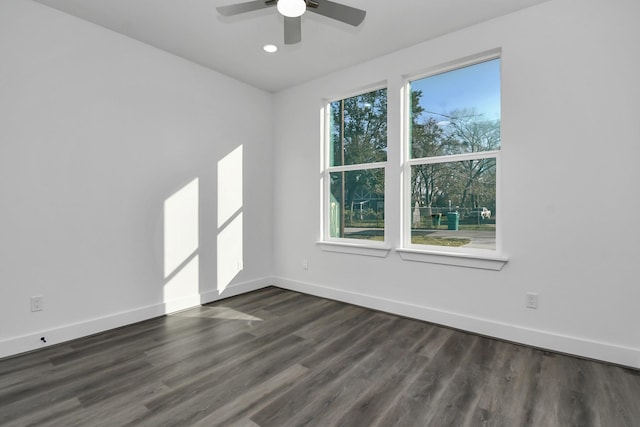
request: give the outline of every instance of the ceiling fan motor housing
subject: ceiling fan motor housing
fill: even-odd
[[[284,17],[284,34],[285,44],[294,44],[301,41],[301,15],[308,10],[317,14],[354,26],[360,25],[366,16],[366,11],[349,6],[334,2],[330,0],[256,0],[224,6],[220,6],[216,8],[219,13],[224,16],[231,16],[262,9],[277,5],[280,12]],[[286,2],[288,1],[293,2],[293,11],[289,12],[280,6],[279,2]],[[300,2],[304,2],[303,8],[299,8]]]

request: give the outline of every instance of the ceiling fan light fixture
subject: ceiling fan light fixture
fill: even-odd
[[[303,15],[306,10],[306,4],[305,0],[278,0],[277,4],[277,8],[278,12],[284,16],[293,18]]]

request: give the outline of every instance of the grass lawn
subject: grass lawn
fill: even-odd
[[[458,247],[469,244],[471,240],[466,238],[442,237],[436,237],[425,235],[414,235],[411,239],[411,244],[434,245],[441,246]]]
[[[496,229],[496,228],[495,224],[459,224],[459,229],[462,230],[467,230],[492,231]]]

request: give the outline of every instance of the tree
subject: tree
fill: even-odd
[[[432,117],[425,119],[421,118],[424,110],[420,104],[421,91],[412,91],[411,96],[411,119],[410,154],[411,158],[433,157],[448,154],[454,142],[445,132],[440,124]],[[427,207],[427,215],[431,215],[431,208],[444,193],[442,186],[445,171],[441,163],[416,165],[412,167],[411,180],[411,186],[412,202],[416,201]]]
[[[374,163],[387,161],[387,93],[385,88],[331,103],[331,166]],[[338,195],[342,206],[343,216],[342,224],[344,224],[344,211],[347,206],[353,206],[356,194],[370,194],[380,198],[384,198],[384,169],[362,169],[332,174],[332,194]]]
[[[450,124],[450,137],[456,141],[460,153],[470,153],[495,150],[500,148],[501,141],[499,120],[482,120],[480,115],[474,114],[474,110],[460,110],[452,113]],[[477,208],[480,195],[482,194],[482,200],[495,200],[495,171],[496,163],[494,158],[464,161],[460,162],[461,173],[463,185],[461,192],[460,206],[466,207]],[[492,189],[487,195],[487,186]]]
[[[446,120],[439,122],[431,116],[425,118],[419,103],[422,93],[416,90],[412,95],[411,136],[411,145],[410,149],[412,158],[424,158],[496,150],[500,148],[500,120],[491,121],[484,120],[481,115],[470,109],[457,110],[443,116]],[[447,199],[456,199],[455,204],[462,207],[477,208],[480,203],[495,202],[495,159],[491,158],[439,163],[429,163],[412,166],[411,183],[412,202],[418,201],[428,208],[426,213],[431,215],[431,208]]]

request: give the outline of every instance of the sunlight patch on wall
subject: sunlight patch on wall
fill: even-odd
[[[243,151],[241,145],[218,162],[218,228],[220,228],[241,210],[243,205]]]
[[[230,283],[243,268],[243,217],[242,213],[243,201],[243,151],[241,145],[218,162],[218,218],[217,255],[217,288],[220,294],[225,290]]]
[[[164,276],[166,280],[164,288],[164,302],[167,304],[178,299],[199,294],[199,261],[197,253],[199,246],[199,182],[197,178],[165,200],[164,205]],[[167,306],[169,312],[172,308]]]
[[[172,312],[178,310],[185,309],[184,304],[179,300],[198,294],[199,290],[199,256],[195,255],[167,281],[164,287],[164,301],[167,312]]]
[[[217,256],[217,261],[218,291],[222,293],[239,272],[243,269],[243,220],[242,213],[240,213],[218,233],[217,242],[218,247]]]

